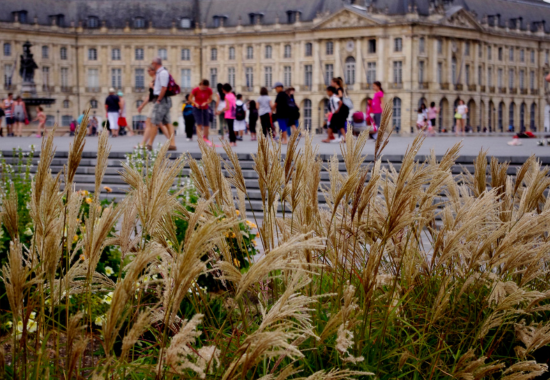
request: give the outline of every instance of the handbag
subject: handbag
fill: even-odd
[[[127,125],[126,119],[123,117],[119,117],[117,123],[120,127],[126,127]]]
[[[29,125],[29,121],[27,117],[26,117],[24,121],[25,126],[26,125]]]

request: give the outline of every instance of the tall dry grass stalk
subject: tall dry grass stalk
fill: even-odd
[[[548,371],[544,359],[550,343],[548,268],[550,264],[550,208],[548,171],[532,156],[511,176],[509,163],[500,163],[482,150],[474,163],[475,172],[455,175],[461,144],[455,145],[439,158],[432,153],[420,162],[417,157],[425,138],[418,135],[407,150],[400,166],[384,162],[383,151],[391,135],[391,101],[385,107],[377,141],[371,149],[366,133],[354,138],[350,130],[340,154],[323,163],[308,131],[293,134],[284,154],[281,144],[261,135],[253,158],[263,212],[253,214],[263,248],[260,255],[251,258],[242,227],[245,222],[249,188],[237,154],[224,144],[225,159],[215,149],[199,141],[202,158],[168,157],[168,143],[162,147],[151,171],[142,171],[124,163],[121,176],[130,187],[127,196],[117,204],[101,205],[100,192],[110,152],[106,131],[99,138],[94,195],[87,201],[87,213],[82,212],[84,196],[76,190],[75,177],[85,142],[85,130],[81,127],[71,147],[63,179],[49,170],[55,153],[53,134],[44,139],[29,205],[33,236],[28,246],[21,243],[17,197],[13,186],[2,194],[1,226],[12,240],[1,273],[12,325],[3,336],[2,364],[16,378],[130,378],[171,379],[175,378],[309,380],[382,378],[443,379],[532,379]],[[187,163],[199,198],[195,204],[186,204],[180,195],[189,189],[176,186],[176,179]],[[103,262],[107,248],[118,253],[120,271],[107,276]],[[371,162],[366,154],[375,152]]]

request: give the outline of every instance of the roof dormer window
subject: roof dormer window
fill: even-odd
[[[28,13],[26,10],[22,10],[20,11],[12,12],[13,18],[21,23],[27,23],[28,21]]]
[[[87,19],[87,27],[91,29],[99,28],[99,18],[95,16],[89,16]]]
[[[213,26],[214,28],[218,28],[221,26],[223,26],[227,18],[227,16],[223,15],[214,15],[213,18]]]
[[[136,17],[133,22],[134,28],[138,29],[142,29],[145,28],[145,19],[142,17]]]
[[[298,14],[302,12],[295,10],[289,10],[285,13],[287,13],[287,20],[289,24],[295,24],[299,17]]]
[[[252,25],[261,24],[263,17],[263,13],[249,13],[250,24]]]
[[[190,29],[191,27],[191,19],[189,18],[181,18],[180,23],[180,27],[183,29]]]
[[[50,15],[49,18],[50,24],[60,26],[64,26],[64,15],[62,14],[59,14],[55,15]]]

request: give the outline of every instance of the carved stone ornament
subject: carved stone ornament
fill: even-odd
[[[326,29],[335,28],[355,27],[368,26],[372,26],[377,24],[361,16],[349,11],[345,11],[336,15],[320,25],[321,28],[328,28]]]
[[[447,21],[450,24],[454,26],[466,28],[472,28],[472,29],[476,27],[462,12],[458,12],[449,17]]]

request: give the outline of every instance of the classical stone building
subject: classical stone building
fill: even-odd
[[[0,20],[0,68],[3,72],[3,86],[0,90],[0,98],[21,88],[17,62],[25,40],[31,41],[39,70],[36,79],[39,95],[55,97],[58,102],[46,109],[50,123],[66,124],[89,106],[99,117],[104,116],[103,102],[109,87],[122,89],[128,104],[128,118],[138,124],[144,117],[137,114],[137,105],[146,97],[148,82],[146,67],[155,56],[160,56],[185,93],[203,77],[215,82],[229,82],[248,99],[257,97],[261,87],[280,81],[297,89],[296,98],[302,108],[302,123],[315,130],[324,123],[325,87],[331,76],[343,76],[356,109],[364,109],[367,96],[372,96],[371,82],[381,80],[386,92],[385,100],[394,102],[393,124],[407,134],[416,121],[416,110],[420,102],[434,102],[441,107],[440,125],[448,129],[452,127],[455,101],[459,98],[466,100],[470,110],[468,123],[475,129],[506,130],[510,127],[542,130],[550,128],[549,111],[546,101],[544,75],[549,70],[550,28],[544,21],[550,18],[550,5],[538,0],[145,0],[4,0]],[[173,120],[178,120],[183,99],[183,95],[174,102]]]

